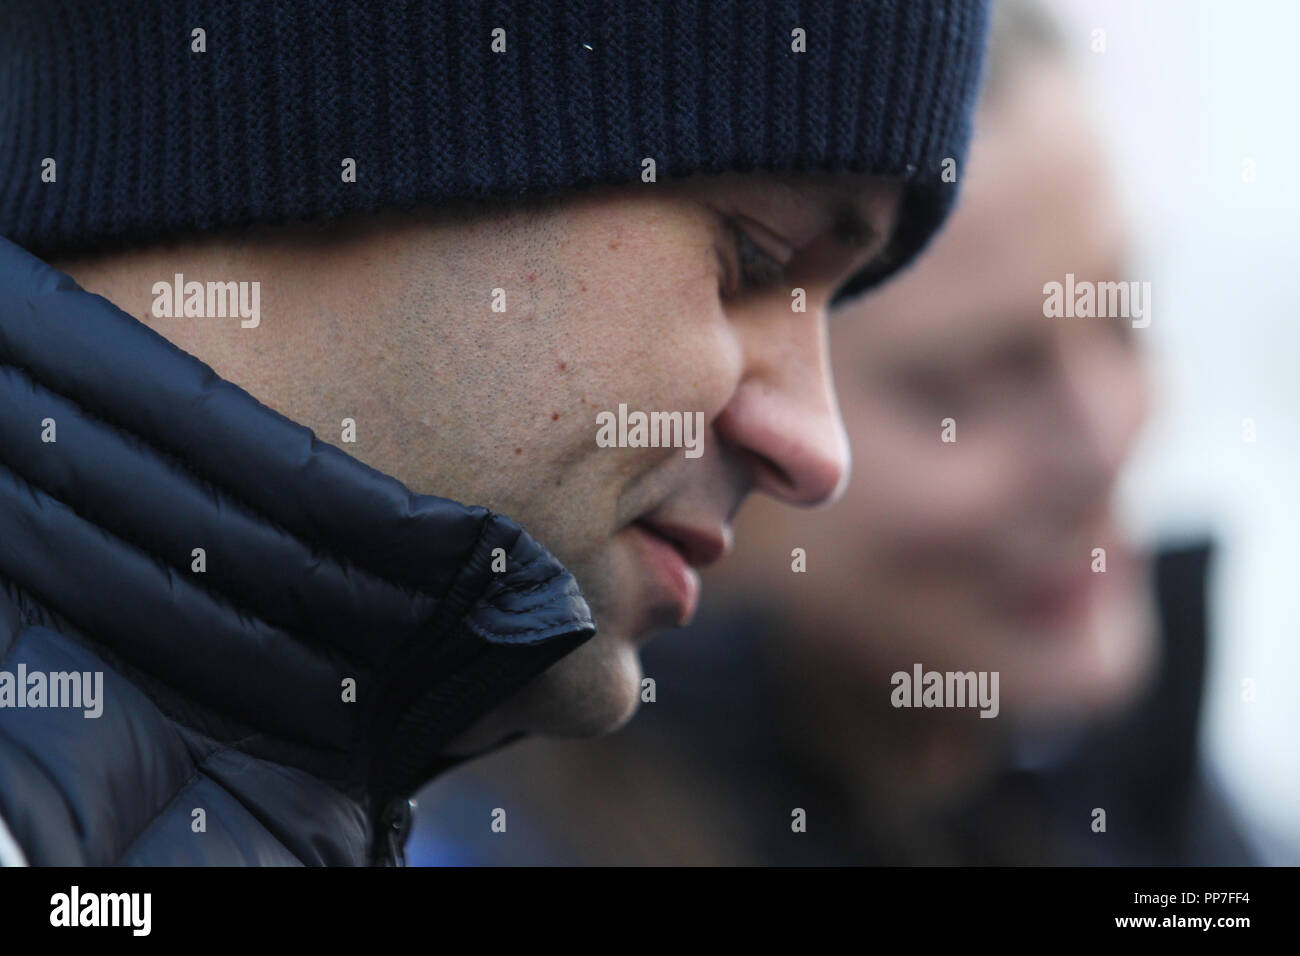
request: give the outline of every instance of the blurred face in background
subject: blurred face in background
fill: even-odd
[[[739,542],[761,540],[774,580],[799,610],[801,650],[839,661],[844,681],[889,689],[888,674],[922,663],[927,670],[1000,670],[1001,710],[1007,718],[1082,715],[1113,707],[1141,682],[1155,648],[1142,569],[1124,544],[1111,507],[1115,483],[1147,412],[1146,383],[1130,319],[1045,318],[1043,285],[1073,272],[1077,281],[1130,280],[1122,224],[1094,138],[1084,129],[1081,106],[1063,68],[1028,65],[1018,83],[980,117],[959,208],[922,261],[895,283],[832,316],[830,331],[834,378],[853,452],[854,472],[843,502],[825,511],[780,516],[768,508],[738,526]],[[789,572],[792,547],[807,548],[808,573]],[[1092,572],[1095,548],[1105,548],[1106,573]],[[956,442],[940,441],[944,419],[954,419]]]

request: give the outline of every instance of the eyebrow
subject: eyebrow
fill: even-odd
[[[864,188],[861,183],[837,184],[828,189],[820,182],[807,182],[799,173],[773,176],[770,185],[786,194],[794,202],[819,207],[830,212],[831,234],[841,243],[854,249],[861,249],[880,238],[880,232],[868,217],[864,216],[858,204]]]
[[[833,215],[831,233],[839,242],[855,250],[866,248],[879,239],[880,235],[874,224],[861,214],[855,205],[847,202],[840,202]]]
[[[896,222],[891,233],[870,258],[840,286],[828,304],[828,312],[837,313],[847,302],[857,299],[871,287],[877,284],[880,276],[889,271],[898,251],[898,225]],[[881,232],[870,219],[863,215],[855,203],[842,200],[833,215],[831,234],[838,241],[854,251],[865,248],[881,239]]]

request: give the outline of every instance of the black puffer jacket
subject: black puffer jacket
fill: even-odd
[[[485,510],[411,492],[270,410],[134,319],[15,246],[0,238],[0,857],[20,855],[33,864],[362,864],[401,856],[388,828],[414,790],[451,762],[438,756],[443,742],[595,632],[589,610],[570,574],[511,520]],[[101,715],[74,706],[69,679],[52,699],[58,673],[102,674]],[[491,567],[498,547],[507,557],[503,574]]]

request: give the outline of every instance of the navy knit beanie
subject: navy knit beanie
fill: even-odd
[[[478,198],[542,195],[590,183],[641,183],[644,159],[653,158],[659,182],[698,172],[851,170],[906,178],[901,232],[886,266],[858,277],[842,294],[860,291],[911,259],[947,215],[958,187],[940,177],[944,159],[963,160],[986,35],[986,0],[533,0],[515,3],[472,0],[0,0],[0,233],[45,258],[246,225]],[[344,159],[355,160],[355,181],[347,181]]]

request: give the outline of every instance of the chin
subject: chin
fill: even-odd
[[[626,724],[636,712],[640,699],[642,672],[635,644],[629,636],[603,631],[555,664],[520,693],[521,721],[530,732],[547,736],[583,738],[594,737],[614,732]]]
[[[1146,688],[1158,661],[1159,649],[1155,634],[1148,630],[1118,630],[1103,632],[1085,632],[1075,636],[1073,646],[1067,645],[1068,651],[1045,665],[1038,672],[1018,674],[1024,697],[1023,715],[1030,719],[1092,722],[1116,716],[1126,710]]]

